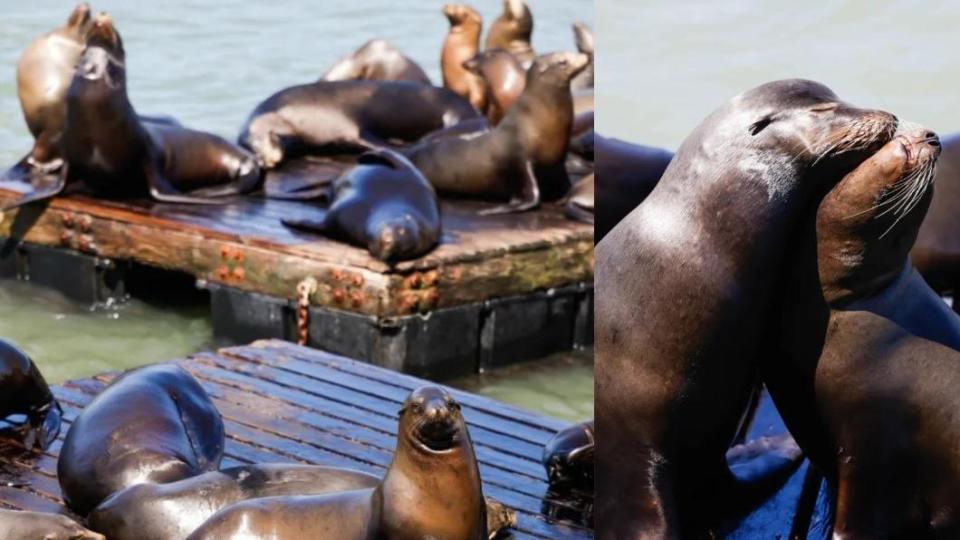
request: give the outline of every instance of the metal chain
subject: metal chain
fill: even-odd
[[[317,281],[312,277],[308,277],[301,281],[297,286],[297,310],[296,314],[298,335],[297,344],[303,346],[307,344],[309,333],[309,309],[310,295],[314,293],[317,289]]]

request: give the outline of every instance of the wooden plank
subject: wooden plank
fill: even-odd
[[[198,379],[211,396],[224,418],[227,436],[223,467],[262,462],[319,463],[353,468],[381,475],[392,458],[397,424],[396,411],[410,390],[427,382],[277,341],[262,341],[249,346],[232,348],[177,361]],[[539,462],[542,441],[565,423],[550,420],[467,393],[454,391],[464,408],[480,464],[485,493],[518,511],[519,525],[512,538],[569,539],[592,538],[592,532],[572,522],[552,520],[543,514],[545,502],[575,516],[577,509],[565,502],[548,498],[545,476]],[[118,375],[109,373],[86,379],[68,382],[53,389],[64,410],[64,425],[59,439],[43,454],[13,458],[0,473],[0,478],[11,478],[27,482],[23,487],[0,486],[0,507],[69,513],[62,505],[56,475],[56,460],[65,434],[77,414]]]
[[[240,197],[222,205],[169,205],[140,200],[108,201],[78,195],[56,198],[34,216],[35,209],[8,212],[0,222],[0,236],[9,237],[13,231],[27,231],[20,239],[36,244],[76,249],[108,258],[127,260],[187,272],[209,282],[286,299],[294,299],[297,284],[311,276],[320,284],[311,298],[311,304],[382,317],[400,315],[479,302],[494,297],[511,297],[560,286],[593,280],[593,227],[566,219],[558,205],[547,205],[540,211],[498,216],[476,216],[483,204],[463,201],[442,203],[444,235],[440,245],[427,256],[391,267],[370,257],[364,250],[312,234],[292,230],[281,225],[279,218],[306,214],[313,210],[310,204]],[[0,204],[14,199],[26,189],[21,183],[0,181]]]

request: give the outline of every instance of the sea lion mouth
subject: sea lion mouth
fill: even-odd
[[[117,32],[109,14],[101,11],[93,21],[87,34],[87,45],[100,46],[110,50],[114,50],[118,48],[120,44],[119,34]]]
[[[414,438],[421,448],[427,451],[440,453],[450,451],[459,444],[460,432],[458,425],[453,419],[435,420],[430,420],[424,419],[419,421],[414,425],[413,430]]]
[[[879,210],[874,219],[893,218],[892,222],[879,237],[883,239],[902,219],[913,212],[923,200],[934,180],[935,169],[941,148],[938,136],[932,131],[921,129],[899,134],[893,140],[901,149],[903,153],[901,171],[886,188],[875,208]]]

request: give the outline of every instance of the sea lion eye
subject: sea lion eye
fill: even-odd
[[[758,120],[752,124],[749,129],[751,135],[755,136],[762,131],[770,124],[774,121],[772,114]]]
[[[828,103],[826,104],[819,105],[810,109],[811,112],[826,112],[833,111],[837,109],[839,105],[836,103]]]

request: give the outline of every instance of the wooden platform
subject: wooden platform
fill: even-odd
[[[177,362],[194,375],[209,392],[224,418],[227,436],[224,467],[257,462],[289,462],[346,466],[382,475],[394,449],[398,407],[410,391],[426,381],[280,341],[261,341],[250,345],[201,354]],[[566,424],[451,388],[464,411],[479,460],[485,494],[517,510],[520,522],[512,538],[565,539],[593,538],[592,530],[574,522],[582,517],[581,506],[548,495],[545,474],[540,462],[543,443]],[[11,466],[0,466],[0,507],[65,513],[56,476],[56,461],[62,439],[77,413],[117,375],[107,374],[64,384],[53,389],[65,410],[65,422],[59,440],[42,456],[15,458]],[[555,520],[544,514],[569,516],[572,520]],[[592,505],[592,501],[584,499],[581,504]]]
[[[295,299],[297,283],[312,276],[320,285],[310,299],[311,305],[382,317],[395,316],[484,301],[491,298],[517,296],[570,284],[593,281],[593,227],[566,219],[555,205],[522,214],[479,217],[476,211],[485,205],[477,202],[443,202],[442,209],[444,235],[440,245],[427,256],[391,267],[369,256],[365,250],[309,233],[284,228],[279,218],[308,215],[314,207],[308,203],[247,197],[221,205],[174,205],[143,201],[111,201],[76,195],[53,199],[48,205],[11,211],[0,222],[0,236],[46,246],[66,248],[110,259],[135,261],[147,265],[186,272],[210,283],[285,299]],[[21,182],[0,182],[0,204],[17,199],[28,187]]]

